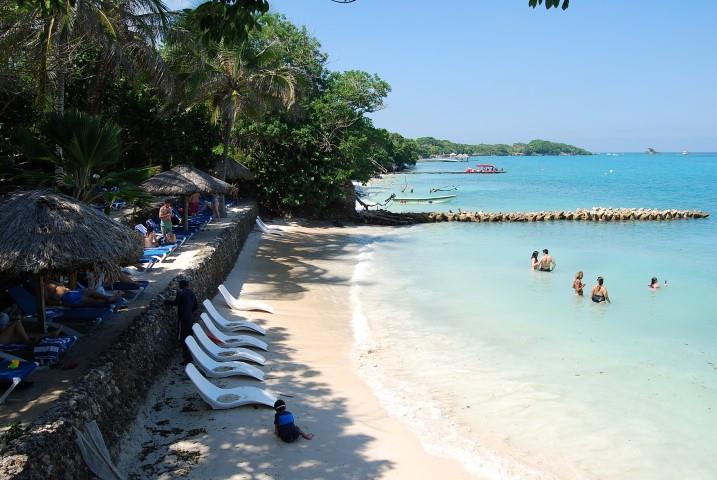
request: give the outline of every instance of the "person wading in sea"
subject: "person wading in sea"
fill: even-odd
[[[597,303],[601,303],[606,302],[611,303],[609,298],[607,289],[604,286],[604,281],[603,277],[597,277],[597,283],[592,289],[591,294],[591,298],[593,302]]]
[[[543,255],[539,261],[538,266],[538,270],[545,272],[550,272],[555,269],[556,265],[555,261],[549,254],[548,249],[543,249]]]

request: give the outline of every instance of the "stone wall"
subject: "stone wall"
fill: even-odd
[[[93,478],[86,466],[75,443],[75,435],[72,427],[82,427],[87,421],[96,420],[114,458],[122,435],[137,416],[138,411],[155,379],[164,372],[177,353],[176,309],[163,306],[164,298],[173,298],[179,277],[176,277],[165,290],[156,295],[142,313],[136,317],[114,346],[101,357],[92,368],[61,396],[55,404],[0,453],[0,479],[72,479]],[[211,298],[232,268],[256,218],[256,208],[252,207],[250,211],[243,213],[232,226],[223,231],[198,258],[193,267],[185,271],[183,276],[189,279],[198,299]]]
[[[598,222],[621,221],[669,221],[674,220],[708,218],[709,212],[694,210],[662,210],[630,208],[594,208],[589,210],[583,209],[572,211],[511,212],[472,212],[458,211],[440,212],[398,213],[381,210],[360,212],[358,221],[367,224],[390,225],[406,225],[424,223],[451,222],[532,222],[555,221],[591,221]]]

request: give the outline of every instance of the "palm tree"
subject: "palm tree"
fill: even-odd
[[[161,63],[154,47],[166,27],[169,13],[161,0],[18,0],[18,5],[12,17],[0,22],[6,33],[0,36],[0,43],[4,57],[12,58],[14,49],[29,53],[34,67],[33,75],[36,79],[38,103],[45,109],[63,113],[65,104],[65,84],[67,69],[77,51],[89,45],[98,46],[118,62],[122,61],[159,67]]]
[[[226,45],[223,41],[216,44],[207,44],[190,35],[175,35],[175,43],[167,50],[167,58],[183,78],[186,92],[183,102],[187,108],[199,104],[205,104],[210,108],[212,121],[220,126],[223,148],[221,174],[222,180],[226,179],[227,163],[232,142],[234,126],[239,115],[253,115],[277,103],[289,110],[295,101],[296,85],[301,72],[285,64],[280,42],[273,40],[261,42],[251,38],[237,45]]]

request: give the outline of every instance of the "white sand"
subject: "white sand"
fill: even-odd
[[[201,400],[178,366],[165,379],[156,385],[145,412],[133,428],[131,439],[124,448],[120,467],[135,478],[175,478],[179,476],[208,479],[273,478],[310,479],[373,478],[450,479],[473,478],[458,462],[430,455],[404,423],[385,409],[357,373],[352,356],[353,339],[349,295],[350,281],[361,234],[371,234],[371,229],[322,227],[307,228],[293,226],[289,235],[273,238],[252,233],[225,284],[232,293],[269,302],[277,310],[274,315],[248,313],[247,318],[256,320],[267,328],[270,351],[267,356],[267,388],[282,393],[299,426],[316,435],[312,441],[300,440],[293,444],[282,443],[273,434],[273,409],[248,407],[214,412]],[[226,379],[214,382],[223,386],[262,385],[247,379]],[[233,315],[218,297],[213,302],[227,318]]]

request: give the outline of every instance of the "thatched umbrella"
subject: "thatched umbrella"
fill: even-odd
[[[153,195],[175,196],[180,195],[184,196],[184,220],[185,230],[188,230],[188,197],[195,193],[205,193],[226,194],[231,192],[233,188],[230,184],[188,165],[179,165],[171,169],[163,172],[143,182],[141,186],[149,193]]]
[[[226,169],[226,179],[229,180],[253,181],[255,178],[251,171],[245,165],[240,162],[236,161],[232,159],[228,159]],[[215,168],[217,169],[222,166],[218,164]]]
[[[119,266],[136,262],[142,256],[142,242],[140,236],[129,228],[111,219],[103,213],[71,197],[47,190],[12,193],[0,206],[0,272],[15,275],[31,274],[37,280],[37,302],[38,320],[45,329],[43,276],[47,273],[72,273],[82,269],[98,273],[108,273],[111,277],[118,272]]]

